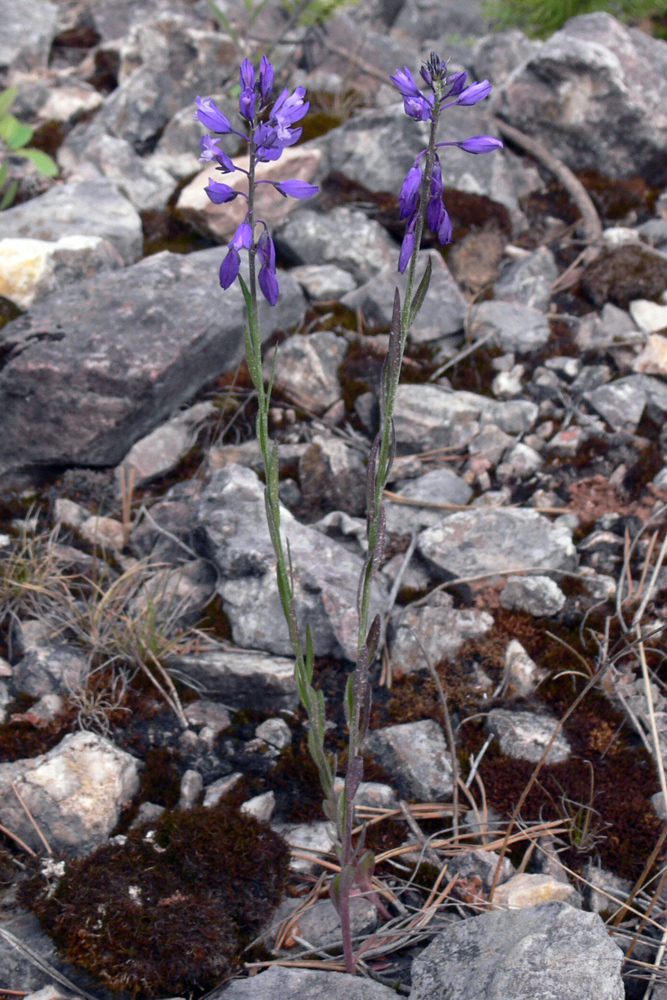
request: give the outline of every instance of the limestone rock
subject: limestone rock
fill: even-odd
[[[366,740],[366,749],[394,778],[400,793],[404,798],[415,798],[421,801],[441,801],[451,795],[453,784],[450,758],[441,727],[433,720],[391,726],[372,732]]]
[[[505,709],[493,709],[487,717],[486,724],[487,731],[498,738],[502,752],[508,756],[513,758],[538,762],[557,727],[557,720],[550,716],[524,711],[512,711]],[[570,754],[570,745],[562,731],[559,732],[546,757],[546,763],[559,763],[568,759]]]
[[[494,620],[488,612],[471,609],[454,609],[452,597],[444,592],[437,592],[431,596],[427,604],[397,612],[393,617],[392,624],[396,634],[390,649],[394,674],[425,673],[429,668],[415,634],[415,632],[434,666],[444,659],[454,660],[466,640],[481,638],[493,628]]]
[[[77,732],[68,735],[48,753],[35,758],[0,765],[0,815],[2,824],[14,831],[35,850],[40,850],[42,845],[34,828],[11,790],[9,779],[13,780],[21,796],[54,850],[62,850],[77,855],[87,853],[106,840],[118,821],[121,809],[137,792],[139,785],[139,762],[131,755],[118,749],[111,741],[90,732]]]
[[[65,236],[54,242],[23,238],[8,238],[0,240],[0,294],[13,302],[21,309],[26,310],[52,292],[71,282],[88,278],[102,271],[118,270],[123,267],[123,259],[113,244],[99,236]]]

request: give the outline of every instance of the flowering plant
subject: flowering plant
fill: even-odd
[[[390,77],[403,97],[405,111],[412,119],[431,122],[429,146],[417,156],[403,183],[399,197],[400,217],[407,220],[398,266],[400,272],[409,271],[403,305],[396,289],[390,337],[380,383],[380,429],[370,450],[366,478],[368,551],[359,582],[357,608],[359,624],[356,667],[348,676],[344,702],[348,733],[348,764],[342,792],[334,790],[335,766],[324,751],[325,707],[323,694],[312,686],[314,657],[310,631],[306,632],[305,653],[298,630],[292,577],[280,530],[277,444],[271,445],[267,429],[272,378],[265,387],[257,313],[257,280],[263,294],[273,306],[279,294],[273,242],[265,222],[254,218],[254,195],[258,183],[271,183],[283,195],[302,199],[318,192],[316,187],[300,180],[268,181],[255,179],[256,163],[279,159],[284,148],[297,142],[302,132],[296,125],[308,111],[304,88],[282,92],[263,121],[257,117],[268,108],[273,85],[273,67],[264,55],[257,74],[247,58],[241,63],[239,109],[247,132],[238,132],[210,99],[197,98],[196,118],[215,133],[235,133],[247,139],[249,149],[248,194],[212,179],[205,191],[214,203],[224,203],[242,195],[249,202],[246,217],[234,234],[220,269],[220,283],[226,290],[238,276],[246,302],[248,321],[245,340],[248,368],[258,396],[257,436],[264,462],[266,477],[265,499],[268,527],[276,555],[278,586],[295,660],[295,676],[299,695],[309,717],[309,749],[316,764],[324,795],[324,813],[335,825],[340,869],[330,885],[330,894],[341,920],[346,969],[354,973],[356,962],[351,934],[349,900],[354,883],[372,898],[384,917],[390,916],[373,890],[374,856],[364,848],[364,835],[353,845],[354,799],[363,775],[362,745],[368,731],[371,704],[370,669],[380,640],[381,623],[379,614],[369,624],[371,586],[384,554],[386,522],[382,499],[394,457],[393,415],[407,335],[427,293],[430,279],[430,263],[414,292],[416,264],[425,222],[444,245],[452,240],[452,225],[442,199],[443,187],[438,148],[451,145],[473,154],[489,152],[503,145],[497,138],[481,135],[455,142],[436,143],[440,112],[453,105],[473,105],[490,93],[488,80],[466,86],[466,72],[448,76],[446,64],[433,52],[420,73],[430,93],[422,93],[407,66]],[[201,160],[216,162],[225,175],[239,169],[209,135],[201,139]],[[239,274],[241,249],[249,251],[249,287]],[[255,271],[257,257],[261,265],[258,280]]]

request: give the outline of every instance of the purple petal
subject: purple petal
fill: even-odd
[[[239,72],[240,80],[241,89],[253,89],[255,82],[255,70],[247,57],[241,63]]]
[[[268,266],[264,266],[260,270],[258,281],[262,292],[271,306],[274,306],[279,296],[279,284],[275,273]]]
[[[263,266],[268,266],[270,270],[275,271],[275,248],[272,238],[267,230],[264,230],[257,244],[257,254]]]
[[[416,82],[409,68],[406,66],[402,69],[397,69],[394,74],[390,76],[390,79],[399,90],[403,96],[419,96],[420,92]]]
[[[427,208],[427,215],[426,219],[429,229],[434,233],[438,232],[445,213],[445,208],[439,194],[429,200]]]
[[[310,197],[318,193],[319,187],[302,180],[296,179],[289,179],[279,182],[274,182],[274,185],[278,191],[285,196],[289,196],[298,199]]]
[[[206,194],[213,203],[218,204],[229,202],[235,199],[240,192],[234,189],[230,186],[224,183],[215,181],[209,178],[209,183],[205,189]]]
[[[274,73],[273,66],[265,55],[263,55],[260,64],[259,79],[260,91],[262,103],[266,104],[270,98],[273,87],[274,77]]]
[[[237,251],[243,248],[249,249],[252,243],[252,228],[246,218],[237,228],[229,245],[237,250]]]
[[[224,115],[210,98],[204,98],[197,96],[195,100],[197,110],[194,117],[198,120],[206,127],[215,132],[225,134],[231,132],[235,132],[226,116]]]
[[[473,84],[462,91],[457,100],[456,103],[462,106],[469,106],[475,104],[484,99],[488,96],[492,88],[491,84],[487,79],[478,83]]]
[[[243,88],[239,97],[239,111],[241,116],[251,122],[255,114],[256,96],[255,91],[249,88]]]
[[[415,246],[416,237],[413,226],[409,225],[406,231],[403,239],[399,258],[398,269],[399,273],[403,273],[407,266]]]
[[[403,219],[409,217],[416,211],[419,200],[419,194],[422,178],[422,173],[416,160],[405,178],[398,197],[400,212],[400,217]]]
[[[443,216],[438,229],[438,239],[442,245],[446,245],[452,242],[453,231],[452,222],[446,209],[443,204]]]
[[[432,107],[432,103],[429,103],[428,97],[421,95],[417,96],[404,96],[404,110],[407,115],[417,121],[424,121],[428,119],[431,113]],[[433,96],[429,95],[432,102]]]
[[[231,247],[220,268],[219,278],[220,284],[223,289],[228,289],[234,281],[238,275],[240,267],[240,258],[237,248]]]
[[[475,136],[457,143],[459,147],[469,153],[478,154],[489,152],[499,148],[503,148],[503,144],[500,140],[490,136],[481,135]]]
[[[463,89],[468,75],[466,71],[462,71],[454,74],[448,80],[450,87],[447,97],[458,96]]]

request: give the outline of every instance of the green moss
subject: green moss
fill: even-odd
[[[65,859],[65,874],[51,895],[45,878],[37,869],[20,890],[20,900],[37,915],[69,960],[99,978],[106,986],[141,997],[182,994],[209,990],[236,967],[240,953],[271,914],[280,899],[288,872],[289,852],[285,842],[267,826],[222,804],[216,808],[166,812],[157,822],[130,832],[125,845],[107,844],[86,858]]]

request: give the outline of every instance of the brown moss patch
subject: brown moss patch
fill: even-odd
[[[152,825],[150,837],[146,827],[130,832],[126,845],[106,845],[85,858],[67,859],[65,874],[49,897],[48,881],[37,870],[20,890],[21,902],[33,910],[69,960],[98,977],[106,986],[142,996],[185,994],[210,989],[235,968],[240,951],[268,918],[280,899],[288,872],[289,854],[286,843],[265,825],[223,807],[169,812]]]

